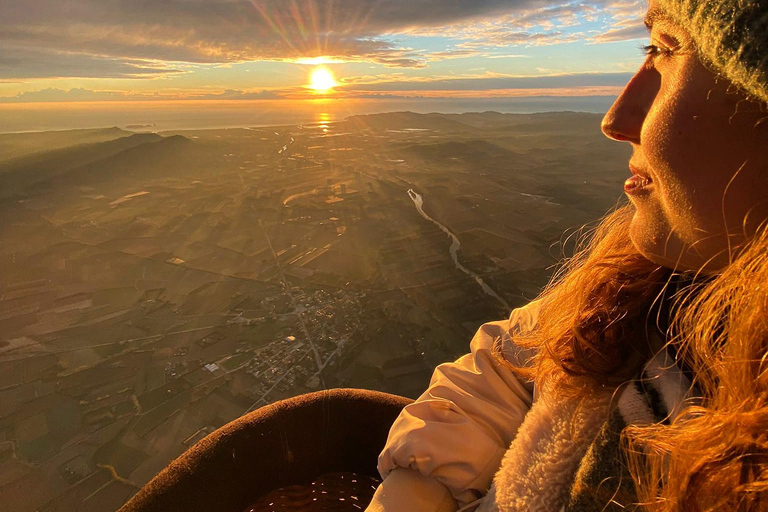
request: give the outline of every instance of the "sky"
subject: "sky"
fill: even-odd
[[[616,96],[643,59],[637,48],[648,36],[641,19],[647,2],[631,0],[555,1],[545,0],[1,0],[0,15],[0,103],[138,100],[228,100],[332,98],[497,98],[543,96]],[[319,66],[330,71],[338,85],[322,92],[311,88],[310,77]]]

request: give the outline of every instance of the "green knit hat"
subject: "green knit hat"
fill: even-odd
[[[714,70],[745,90],[749,94],[768,104],[768,0],[659,0],[660,7],[678,24],[687,30],[696,43],[701,59],[710,64]]]

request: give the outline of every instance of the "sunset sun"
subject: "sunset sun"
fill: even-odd
[[[323,67],[317,67],[311,74],[309,87],[318,92],[328,92],[338,85],[331,71]]]

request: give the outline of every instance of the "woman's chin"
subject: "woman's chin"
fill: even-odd
[[[678,246],[677,239],[669,229],[665,229],[664,223],[654,219],[650,219],[641,212],[636,211],[631,223],[629,232],[630,238],[636,250],[647,259],[659,265],[676,270],[681,270],[680,251],[675,250]],[[674,252],[679,257],[670,257]]]
[[[647,229],[633,222],[630,228],[630,238],[635,248],[642,256],[659,265],[675,271],[691,271],[706,274],[715,274],[728,264],[728,256],[723,252],[709,256],[693,249],[691,245],[683,243],[673,232]]]

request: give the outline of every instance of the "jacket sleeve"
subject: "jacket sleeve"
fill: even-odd
[[[468,504],[486,493],[505,452],[516,433],[532,403],[532,386],[520,381],[512,371],[498,363],[492,355],[493,343],[501,337],[505,358],[517,364],[524,364],[531,354],[511,345],[510,332],[517,329],[527,330],[534,327],[540,304],[535,302],[512,312],[509,320],[484,324],[473,337],[470,347],[471,352],[452,363],[442,364],[436,368],[428,389],[413,403],[405,407],[391,428],[386,445],[379,458],[378,469],[384,480],[368,512],[434,512],[453,509]],[[453,505],[446,510],[446,495]]]

